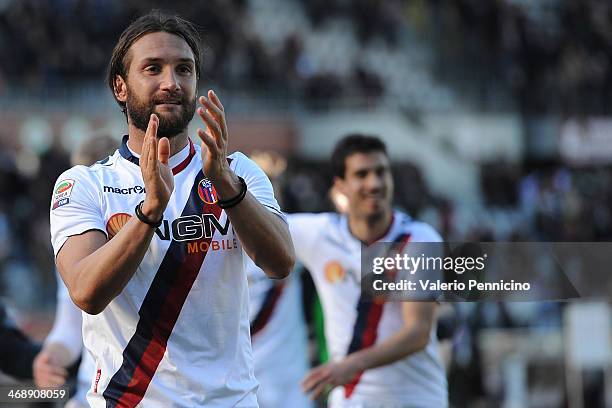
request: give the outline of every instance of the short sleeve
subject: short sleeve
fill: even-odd
[[[436,243],[440,243],[444,241],[441,236],[431,225],[421,222],[415,222],[416,225],[414,229],[413,237],[412,241],[417,242]]]
[[[76,166],[60,175],[54,187],[52,195],[50,214],[51,241],[56,256],[61,248],[69,237],[94,229],[99,230],[106,234],[99,195],[97,193],[98,189],[89,168],[82,166]]]
[[[296,213],[298,214],[288,214],[287,219],[291,236],[293,241],[297,259],[308,268],[311,260],[317,258],[315,251],[315,243],[318,234],[321,229],[321,222],[325,214]]]
[[[272,185],[269,179],[260,167],[256,163],[240,152],[236,152],[229,157],[236,162],[235,173],[239,176],[243,177],[247,185],[249,191],[265,208],[279,216],[286,222],[286,217],[282,211],[275,197]]]

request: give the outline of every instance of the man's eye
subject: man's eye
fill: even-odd
[[[192,71],[191,67],[187,65],[183,65],[178,68],[178,71],[182,73],[191,73]]]
[[[150,72],[159,72],[160,70],[160,68],[158,66],[152,65],[151,66],[147,66],[145,69],[145,71]]]

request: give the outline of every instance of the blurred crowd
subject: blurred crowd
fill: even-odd
[[[4,87],[20,87],[36,92],[42,90],[57,92],[67,87],[86,84],[101,85],[112,48],[123,28],[137,16],[151,9],[168,7],[168,3],[160,0],[151,1],[89,0],[8,0],[0,4],[0,61],[0,96]],[[270,47],[253,29],[253,14],[249,12],[248,0],[214,1],[197,2],[178,0],[172,3],[172,10],[197,23],[204,46],[203,71],[207,82],[213,81],[227,89],[252,90],[269,95],[301,98],[307,101],[327,101],[344,93],[375,98],[383,94],[385,85],[378,76],[357,61],[345,78],[317,67],[305,50],[302,35],[296,32],[281,39],[281,47]],[[355,33],[363,42],[378,34],[393,41],[395,29],[399,24],[396,13],[383,2],[361,0],[352,5],[340,1],[326,2],[303,2],[302,13],[307,14],[315,27],[323,19],[332,15],[342,15],[354,23]],[[381,16],[381,21],[371,19],[372,15]]]
[[[435,76],[465,97],[472,96],[479,110],[495,107],[506,95],[525,115],[554,112],[569,115],[612,114],[612,3],[602,0],[555,0],[536,2],[512,0],[459,0],[450,2],[439,0],[384,1],[298,0],[310,24],[316,29],[337,16],[349,20],[360,45],[380,39],[389,47],[398,47],[408,26],[420,36],[417,41],[430,41]],[[430,191],[419,169],[408,163],[394,163],[396,205],[414,216],[431,222],[447,240],[502,241],[609,241],[612,237],[612,167],[572,168],[556,161],[547,163],[491,164],[481,166],[482,206],[468,210]],[[112,47],[122,29],[136,16],[153,7],[164,7],[164,1],[78,0],[0,0],[0,98],[8,87],[39,91],[93,83],[103,85],[104,72]],[[248,0],[174,1],[173,8],[199,24],[206,47],[203,61],[206,79],[229,89],[261,89],[311,101],[331,101],[350,92],[371,101],[380,98],[391,85],[367,67],[354,60],[348,78],[313,66],[299,31],[283,39],[280,48],[272,48],[253,31]],[[0,294],[8,298],[9,305],[22,311],[51,310],[55,300],[54,260],[50,244],[48,212],[53,183],[70,164],[70,155],[57,136],[48,148],[33,152],[16,141],[0,137]],[[453,342],[455,354],[450,375],[457,406],[470,406],[469,397],[485,394],[476,339],[479,330],[491,327],[561,327],[561,306],[553,302],[527,306],[486,303],[460,306],[464,329],[458,331]],[[334,209],[328,196],[332,173],[328,163],[290,156],[284,178],[290,181],[281,192],[286,212],[316,212]]]
[[[430,36],[438,51],[438,74],[465,92],[471,92],[479,102],[480,107],[497,106],[502,95],[499,90],[504,88],[524,113],[538,113],[559,112],[567,115],[594,114],[611,114],[610,98],[612,86],[612,4],[604,0],[556,0],[535,2],[511,0],[480,1],[476,0],[440,1],[414,1],[413,22]],[[473,88],[468,89],[466,82]]]
[[[406,40],[429,52],[432,60],[429,67],[440,81],[485,109],[503,107],[510,103],[528,114],[554,112],[570,115],[611,113],[609,98],[612,91],[612,6],[605,0],[527,2],[514,0],[479,1],[475,0],[442,1],[402,0],[385,1],[367,0],[295,1],[297,11],[304,15],[309,27],[295,27],[295,31],[278,39],[280,46],[273,45],[253,29],[257,0],[191,2],[178,0],[173,3],[173,9],[198,23],[205,46],[204,71],[207,78],[229,89],[252,89],[272,95],[317,102],[333,100],[348,95],[372,101],[379,100],[394,84],[359,58],[349,62],[351,69],[342,74],[321,66],[305,45],[304,33],[319,29],[332,19],[349,21],[359,46],[378,40],[387,47],[401,51]],[[168,6],[164,1],[74,0],[7,0],[0,4],[0,87],[24,86],[31,90],[58,90],[70,84],[88,82],[101,85],[108,56],[122,28],[139,14],[154,7]],[[333,53],[326,58],[339,58]]]

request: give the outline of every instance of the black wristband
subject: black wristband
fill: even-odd
[[[225,200],[218,200],[217,204],[220,208],[224,209],[228,209],[233,207],[239,204],[243,200],[246,195],[247,191],[247,185],[245,181],[242,177],[238,176],[241,184],[241,189],[239,193],[235,197]]]
[[[156,222],[150,221],[142,212],[141,208],[144,202],[144,200],[143,199],[135,208],[135,213],[138,219],[142,222],[155,228],[156,228],[160,227],[163,221],[163,214],[162,217]]]

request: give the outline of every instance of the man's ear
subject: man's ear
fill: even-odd
[[[345,195],[346,195],[346,188],[345,181],[342,177],[335,176],[333,180],[333,188],[337,191]]]
[[[128,92],[127,88],[127,84],[123,78],[119,75],[117,75],[114,80],[114,94],[118,101],[123,102],[125,103],[127,100]]]
[[[333,185],[330,192],[330,196],[331,200],[339,213],[344,214],[348,213],[349,205],[348,198],[345,191],[346,185],[345,180],[339,177],[334,177]]]

